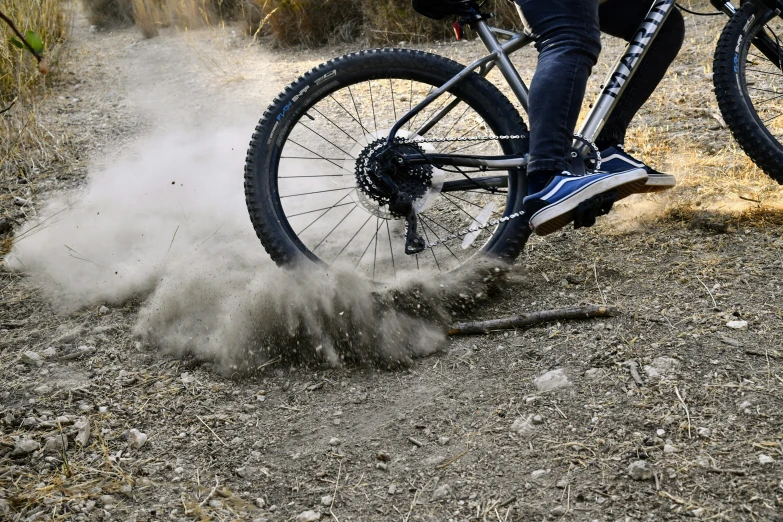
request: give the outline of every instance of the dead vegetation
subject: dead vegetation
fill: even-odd
[[[212,0],[81,0],[91,22],[100,27],[114,27],[135,23],[146,38],[157,36],[157,29],[171,25],[183,28],[192,28],[229,21],[239,21],[245,35],[266,38],[278,46],[311,46],[353,41],[360,38],[369,43],[394,44],[400,41],[420,43],[451,36],[452,32],[450,24],[424,18],[413,11],[408,0]],[[499,24],[510,27],[518,27],[520,23],[513,4],[505,0],[492,0],[489,9],[495,11]]]

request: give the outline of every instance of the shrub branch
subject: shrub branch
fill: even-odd
[[[19,39],[25,46],[35,57],[40,64],[43,60],[43,56],[38,53],[29,43],[27,40],[16,27],[12,20],[5,15],[1,10],[0,12],[0,18],[9,26]]]

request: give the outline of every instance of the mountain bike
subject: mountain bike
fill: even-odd
[[[465,26],[475,31],[489,54],[466,66],[434,54],[410,49],[374,49],[349,54],[329,61],[304,74],[281,93],[263,115],[250,143],[245,170],[245,194],[252,223],[267,252],[279,266],[311,261],[326,267],[338,264],[375,280],[396,279],[411,271],[426,275],[446,273],[477,259],[491,257],[510,262],[519,255],[531,232],[521,204],[526,192],[528,130],[518,110],[485,76],[496,67],[524,111],[528,108],[528,89],[508,56],[534,41],[529,31],[514,32],[489,25],[493,17],[475,0],[413,1],[424,14],[435,18],[454,17],[455,36],[460,40]],[[771,177],[783,184],[783,69],[783,48],[780,41],[782,0],[745,0],[738,9],[732,3],[712,0],[716,13],[729,15],[714,54],[714,85],[721,112],[730,131],[749,157]],[[573,172],[589,172],[600,168],[601,156],[593,142],[669,13],[676,9],[675,0],[656,0],[632,41],[617,60],[574,141],[571,155]],[[608,211],[606,202],[580,207],[574,226],[591,226],[597,216]]]

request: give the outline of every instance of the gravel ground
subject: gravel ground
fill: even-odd
[[[669,195],[641,197],[623,205],[595,228],[532,239],[514,269],[489,287],[466,280],[448,309],[454,319],[489,318],[583,303],[610,303],[624,312],[613,319],[566,323],[472,337],[448,338],[428,330],[406,329],[406,343],[429,355],[391,367],[367,363],[325,364],[321,346],[301,346],[298,358],[285,353],[290,339],[251,373],[235,371],[197,334],[178,349],[166,338],[139,332],[140,316],[153,317],[162,298],[156,283],[130,297],[62,302],[40,277],[3,268],[0,277],[0,518],[11,520],[538,520],[783,520],[783,367],[781,293],[783,254],[781,193],[737,151],[718,119],[709,81],[710,53],[720,28],[719,20],[688,19],[689,41],[662,88],[642,114],[629,143],[637,152],[680,175],[680,186]],[[46,201],[83,184],[88,175],[112,165],[148,133],[257,117],[271,98],[296,74],[353,46],[297,52],[249,48],[228,29],[181,34],[165,29],[160,39],[142,40],[134,30],[95,34],[78,21],[69,66],[37,118],[69,147],[69,162],[38,173],[30,185],[2,179],[1,215],[18,223],[36,216]],[[433,50],[467,62],[480,49],[474,43],[433,45]],[[442,330],[448,321],[433,313],[423,319]],[[17,206],[14,196],[32,200],[32,206]],[[480,305],[461,308],[460,299]],[[618,43],[607,41],[607,55]]]

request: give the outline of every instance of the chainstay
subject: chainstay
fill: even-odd
[[[468,227],[457,232],[452,233],[439,238],[435,241],[426,241],[426,248],[432,248],[450,241],[461,239],[469,234],[479,232],[494,227],[498,225],[524,216],[524,212],[518,212],[499,218],[490,220],[484,224],[475,224]],[[452,138],[444,137],[429,137],[431,138],[419,137],[410,141],[414,143],[437,143],[460,142],[485,141],[495,141],[530,138],[528,134],[523,135],[478,136],[470,137],[456,137]],[[575,133],[574,138],[590,147],[593,153],[596,157],[596,170],[600,168],[602,159],[600,151],[597,146],[579,133]]]

